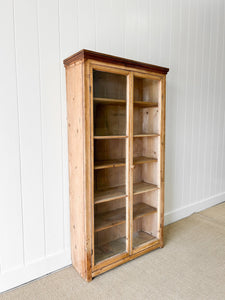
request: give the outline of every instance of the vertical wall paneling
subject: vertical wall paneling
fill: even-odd
[[[85,48],[160,65],[171,68],[167,78],[166,130],[165,222],[170,223],[197,211],[225,200],[225,104],[224,100],[225,88],[224,81],[225,73],[225,29],[224,24],[225,5],[223,0],[158,0],[120,0],[36,0],[24,1],[8,0],[0,2],[0,29],[2,40],[0,51],[0,79],[1,89],[0,132],[2,143],[0,150],[0,292],[38,277],[70,264],[69,209],[66,98],[65,72],[62,60],[81,49]]]
[[[21,173],[22,201],[23,204],[22,209],[24,225],[24,251],[25,263],[29,263],[44,256],[45,241],[44,236],[44,216],[42,198],[43,200],[42,169],[42,146],[41,129],[39,75],[38,48],[38,33],[36,15],[36,3],[34,0],[30,1],[21,0],[20,2],[15,1],[14,5],[15,27],[15,40],[17,69],[18,99],[19,127],[21,158]],[[26,14],[24,14],[24,7],[26,7]]]
[[[188,88],[190,91],[190,98],[189,96],[190,104],[190,116],[187,120],[187,128],[190,128],[188,138],[190,142],[185,144],[188,146],[187,153],[190,153],[190,158],[188,166],[188,170],[186,174],[185,188],[185,192],[191,204],[191,200],[196,201],[194,190],[196,179],[195,167],[197,164],[197,160],[196,149],[198,141],[198,137],[197,132],[195,125],[198,121],[200,112],[200,102],[197,94],[198,92],[198,88],[196,84],[195,84],[198,79],[197,76],[197,71],[199,67],[200,55],[198,54],[197,47],[201,47],[199,40],[199,38],[201,42],[201,38],[199,35],[199,31],[201,24],[198,22],[199,0],[197,1],[192,0],[190,3],[190,24],[189,31],[191,36],[190,37],[189,49],[190,57],[193,63],[192,62],[193,69],[192,67],[191,72],[192,76],[188,75]],[[191,172],[192,176],[188,176]]]
[[[124,27],[125,33],[125,42],[124,57],[127,58],[135,59],[137,57],[138,53],[138,48],[136,32],[137,28],[138,20],[137,12],[138,8],[138,1],[136,0],[124,0],[125,2],[125,12],[126,12],[124,17],[125,21],[125,29]]]
[[[219,100],[218,98],[216,106],[212,106],[212,116],[211,123],[212,121],[211,132],[210,132],[212,144],[210,155],[211,155],[210,160],[210,169],[211,179],[209,193],[211,195],[215,194],[219,187],[218,184],[218,179],[216,176],[216,169],[215,154],[217,149],[218,141],[218,134],[219,127],[218,129],[219,114],[220,98]],[[218,84],[216,83],[220,80],[218,80],[216,75],[219,70],[219,68],[217,71],[218,62],[219,38],[219,27],[221,23],[220,12],[220,5],[216,4],[215,12],[214,16],[214,28],[213,33],[214,31],[212,42],[213,46],[213,50],[214,62],[212,68],[212,78],[211,76],[212,83],[211,100],[216,98],[216,94],[218,89]],[[217,2],[221,4],[221,1]],[[217,21],[216,23],[215,21],[216,19]],[[213,149],[213,145],[215,145],[214,147]]]
[[[161,9],[162,3],[163,5],[162,1],[150,1],[149,13],[150,23],[150,34],[149,39],[150,37],[151,52],[150,50],[151,55],[150,59],[151,63],[155,64],[159,64],[160,46],[160,39],[161,41],[160,33],[160,23],[164,21],[161,18],[162,11]]]
[[[224,79],[225,75],[225,69],[224,64],[219,64],[220,71],[218,76],[219,86],[219,97],[221,105],[220,108],[221,124],[220,122],[218,133],[219,137],[218,152],[218,156],[216,157],[220,157],[220,163],[218,166],[218,176],[220,183],[220,189],[219,187],[220,192],[223,192],[224,188],[225,180],[224,167],[225,169],[224,160],[224,151],[223,151],[225,144],[225,131],[223,131],[223,135],[219,134],[221,130],[221,128],[225,128],[225,109],[223,103],[223,96],[225,93],[225,87],[223,79]],[[221,61],[224,61],[225,57],[225,39],[224,34],[220,40],[220,54],[219,56]],[[223,0],[222,3],[222,7],[220,17],[221,20],[222,18],[222,26],[219,28],[224,28],[225,26],[225,20],[223,16],[224,16],[225,12],[225,4]]]
[[[109,34],[110,30],[111,23],[110,16],[110,12],[109,14],[110,9],[111,1],[97,0],[95,0],[95,7],[96,27],[96,49],[99,49],[100,52],[107,53],[110,51],[110,43],[111,35]],[[104,14],[102,13],[104,10]]]
[[[112,1],[108,1],[108,10],[107,8],[108,13],[107,17],[108,29],[110,33],[109,38],[109,44],[111,52],[112,55],[123,56],[124,56],[124,14],[125,12],[124,7],[125,3],[124,0],[110,0]],[[99,10],[97,6],[96,9],[96,14],[97,16],[100,12],[101,15],[101,9]],[[104,21],[102,24],[103,28],[104,26]],[[103,38],[103,42],[104,44],[104,40]],[[99,16],[101,19],[100,14]]]
[[[68,162],[68,151],[67,122],[66,92],[65,71],[62,60],[67,57],[72,53],[79,50],[78,47],[78,35],[68,35],[67,33],[73,28],[77,28],[78,19],[77,8],[76,4],[74,0],[67,1],[59,0],[59,18],[60,46],[60,55],[61,57],[59,63],[61,79],[61,109],[62,131],[62,148],[63,186],[64,212],[64,244],[66,251],[70,251],[70,244],[69,221],[69,195]]]
[[[146,47],[146,42],[148,39],[148,34],[149,27],[148,29],[149,20],[148,5],[149,1],[148,0],[144,0],[142,1],[138,1],[137,6],[138,15],[137,28],[135,32],[135,34],[137,37],[137,42],[138,48],[137,55],[137,59],[141,61],[148,61],[148,47]]]
[[[23,217],[21,192],[20,171],[20,151],[19,128],[18,113],[17,78],[15,54],[14,16],[13,13],[13,1],[0,2],[0,26],[1,44],[5,46],[0,48],[0,100],[1,104],[0,115],[0,135],[1,139],[0,162],[0,235],[0,274],[22,266],[24,262],[23,255]],[[17,250],[15,252],[15,244]]]
[[[86,49],[95,50],[96,46],[95,25],[95,1],[83,0],[78,0],[77,3],[77,7],[78,25],[78,29],[83,29],[82,30],[82,34],[79,34],[80,30],[77,33],[79,37],[79,45],[82,45],[82,48]]]
[[[203,139],[203,131],[205,127],[204,124],[204,116],[205,112],[204,109],[206,105],[204,91],[205,91],[203,83],[204,83],[205,76],[202,76],[198,79],[199,87],[196,92],[197,97],[199,105],[198,114],[198,118],[196,123],[196,127],[197,131],[195,135],[197,139],[196,148],[199,151],[196,151],[197,162],[196,166],[198,171],[196,174],[196,179],[193,186],[194,195],[194,199],[201,199],[202,188],[201,190],[202,184],[201,186],[203,175],[203,151],[202,147]],[[205,6],[200,10],[198,11],[198,15],[201,21],[197,23],[199,24],[198,38],[197,40],[198,42],[196,46],[198,47],[199,51],[197,51],[198,65],[198,69],[201,74],[205,74],[205,62],[206,64],[205,53],[206,46],[205,43],[205,38],[207,34],[205,23],[206,23],[206,8]]]
[[[40,76],[41,80],[40,84],[41,104],[43,135],[43,178],[44,186],[45,208],[44,217],[45,215],[46,254],[50,255],[58,251],[62,251],[64,247],[64,214],[63,193],[62,182],[63,184],[62,171],[62,139],[61,100],[60,65],[61,61],[59,45],[59,19],[58,2],[53,0],[49,1],[39,0],[37,7],[38,18],[40,69]]]

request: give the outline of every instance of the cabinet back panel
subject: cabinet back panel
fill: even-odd
[[[158,221],[158,217],[157,213],[155,213],[150,215],[149,215],[142,218],[142,231],[146,232],[153,235],[153,236],[158,237],[158,231],[157,227]]]
[[[98,104],[94,104],[94,135],[125,135],[126,131],[126,109],[125,105],[110,105]]]
[[[159,158],[159,138],[157,137],[147,137],[143,138],[135,138],[133,142],[133,153],[134,157],[143,156],[154,158]]]
[[[160,134],[159,111],[158,107],[142,108],[134,106],[133,115],[134,134],[145,133],[155,133]]]
[[[104,245],[104,244],[118,239],[126,236],[126,225],[124,224],[122,224],[117,226],[98,232],[95,233],[95,246],[97,246]]]
[[[116,168],[112,168],[99,170],[95,170],[94,179],[94,184],[95,190],[99,189],[97,190],[103,189],[107,187],[113,187],[118,186],[125,185],[125,167],[120,167]]]
[[[125,199],[126,198],[123,198],[121,199],[110,201],[103,203],[95,205],[94,211],[96,215],[97,214],[102,213],[110,211],[117,209],[122,208],[126,206]]]
[[[152,191],[137,195],[134,195],[133,204],[141,203],[142,202],[147,204],[158,209],[159,198],[159,190],[154,190],[156,191]]]
[[[158,80],[153,80],[144,78],[134,77],[134,101],[140,101],[153,102],[157,102],[159,101],[160,89],[160,84]]]
[[[93,83],[94,97],[99,98],[103,98],[122,99],[126,99],[126,76],[117,74],[99,71],[94,70],[93,73]]]
[[[159,180],[159,163],[157,162],[150,162],[152,163],[147,163],[135,166],[134,171],[133,182],[136,183],[144,181],[144,182],[159,185],[160,181]]]
[[[95,140],[94,143],[94,156],[95,160],[99,161],[102,160],[114,159],[125,158],[125,140],[121,139],[115,140],[111,139],[107,140]]]

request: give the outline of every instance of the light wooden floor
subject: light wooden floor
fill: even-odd
[[[154,251],[95,278],[92,282],[88,283],[83,281],[72,267],[69,267],[42,278],[0,295],[0,300],[37,300],[80,299],[84,300],[93,299],[103,300],[112,299],[138,299],[154,299],[158,300],[165,299],[180,300],[184,299],[211,300],[225,300],[225,203],[221,204],[191,216],[166,227],[165,234],[166,241],[164,248]]]

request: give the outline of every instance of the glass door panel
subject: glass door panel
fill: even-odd
[[[128,198],[126,185],[127,179],[127,145],[128,141],[127,114],[127,75],[114,73],[107,71],[102,71],[94,69],[93,72],[93,142],[94,156],[93,175],[94,181],[93,185],[94,193],[94,264],[97,264],[116,255],[127,253],[127,206]]]
[[[158,238],[159,214],[158,214],[160,191],[160,115],[159,111],[160,105],[160,89],[161,87],[160,80],[149,77],[143,77],[143,75],[135,73],[134,77],[133,92],[133,175],[133,238],[132,236],[133,243],[132,247],[135,249],[142,246],[147,246]]]

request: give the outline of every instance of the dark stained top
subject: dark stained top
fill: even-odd
[[[141,69],[149,71],[158,72],[156,73],[166,74],[170,70],[167,68],[158,66],[145,63],[132,60],[119,57],[105,54],[83,49],[69,57],[63,61],[64,65],[65,66],[69,66],[70,64],[80,60],[84,60],[91,59],[98,61],[120,65],[125,67],[129,67]]]

